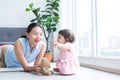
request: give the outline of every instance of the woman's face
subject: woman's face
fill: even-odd
[[[26,33],[28,40],[29,38],[29,43],[31,46],[35,46],[41,41],[43,36],[42,35],[42,29],[41,28],[36,26],[36,27],[33,28],[30,33]]]
[[[66,41],[65,38],[61,35],[59,33],[57,40],[59,43],[63,43],[63,45]]]

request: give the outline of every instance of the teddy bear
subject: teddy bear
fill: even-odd
[[[50,67],[50,63],[46,57],[44,57],[41,61],[41,73],[45,75],[52,75],[54,72],[51,70],[49,70]]]

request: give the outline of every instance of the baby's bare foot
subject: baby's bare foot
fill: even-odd
[[[59,72],[58,68],[54,68],[52,69],[56,72]]]

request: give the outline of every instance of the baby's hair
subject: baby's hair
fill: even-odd
[[[67,29],[63,29],[59,31],[58,34],[62,35],[67,42],[73,43],[75,41],[75,37],[73,33],[72,34],[71,30]]]

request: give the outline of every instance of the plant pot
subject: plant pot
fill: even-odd
[[[44,56],[45,57],[51,62],[52,60],[52,53],[45,53]]]

